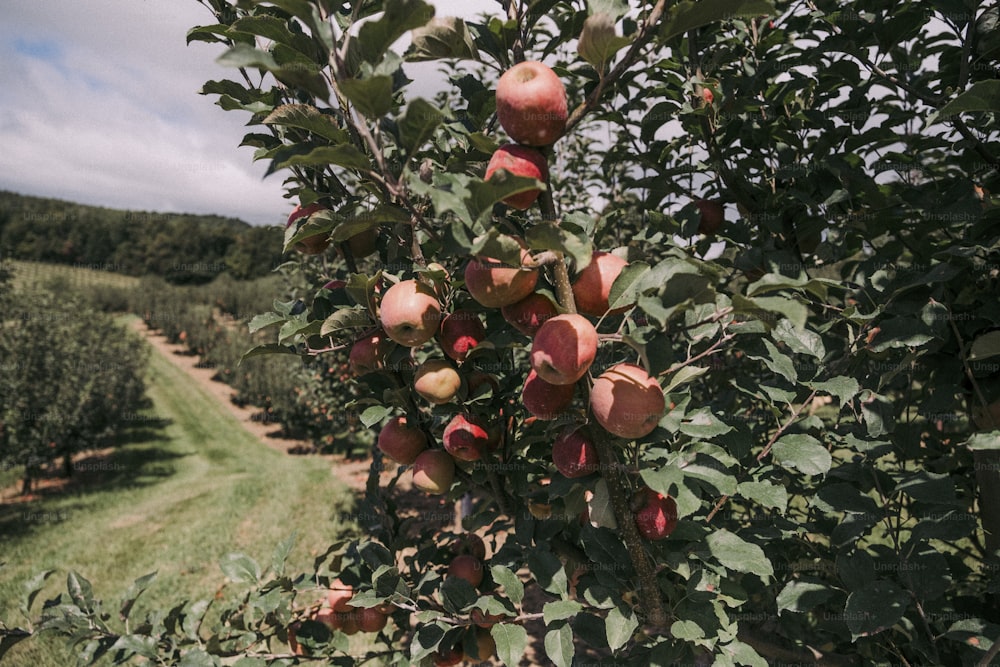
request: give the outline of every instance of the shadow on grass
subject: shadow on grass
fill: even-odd
[[[156,484],[176,473],[176,460],[187,456],[154,443],[163,443],[167,438],[164,432],[171,420],[143,417],[127,423],[109,447],[100,450],[84,452],[73,458],[71,475],[65,476],[65,469],[61,462],[34,480],[31,494],[17,495],[7,488],[0,503],[0,533],[10,540],[30,534],[49,525],[70,520],[77,511],[86,511],[91,503],[88,497],[99,494],[131,490]]]

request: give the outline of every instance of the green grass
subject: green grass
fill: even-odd
[[[13,284],[15,288],[50,284],[65,285],[81,289],[96,286],[105,287],[132,288],[138,285],[139,279],[112,271],[110,267],[97,267],[11,260],[4,264],[13,270]]]
[[[101,464],[104,477],[97,483],[28,503],[0,505],[0,560],[6,563],[0,570],[0,617],[11,627],[24,627],[27,621],[18,611],[22,583],[38,571],[56,569],[33,611],[37,615],[40,602],[65,590],[66,573],[74,569],[92,582],[96,596],[112,603],[135,578],[158,570],[157,582],[140,598],[140,606],[165,608],[186,599],[210,598],[225,580],[217,564],[221,555],[239,550],[266,564],[275,545],[295,530],[299,535],[289,563],[293,572],[311,572],[313,556],[353,527],[338,520],[353,502],[352,492],[332,476],[329,462],[315,458],[291,456],[264,446],[209,396],[191,384],[186,375],[157,353],[151,357],[148,379],[151,408],[130,424],[119,447]],[[63,667],[74,663],[61,638],[39,638],[21,643],[1,662],[36,667]]]

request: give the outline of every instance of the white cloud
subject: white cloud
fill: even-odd
[[[91,0],[67,3],[56,0],[4,0],[4,20],[0,28],[0,91],[0,188],[98,205],[144,210],[208,213],[237,217],[253,223],[280,223],[292,206],[283,198],[281,173],[262,179],[267,164],[252,162],[252,148],[239,148],[249,114],[226,111],[214,105],[215,97],[197,94],[205,81],[231,77],[234,71],[214,64],[222,46],[199,43],[185,44],[186,31],[194,25],[213,23],[211,12],[194,0]],[[483,11],[499,13],[499,4],[493,0],[438,0],[438,15],[474,16]]]

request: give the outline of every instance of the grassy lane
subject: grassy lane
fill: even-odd
[[[352,527],[341,524],[338,517],[351,508],[352,493],[331,475],[329,462],[317,458],[292,457],[267,447],[242,428],[241,424],[159,353],[151,357],[148,384],[152,407],[133,422],[120,447],[100,465],[102,479],[97,484],[33,502],[0,506],[0,561],[7,563],[0,571],[0,617],[14,627],[25,622],[18,612],[21,582],[44,568],[58,570],[38,602],[64,590],[66,572],[75,569],[93,582],[96,595],[110,601],[118,597],[134,578],[157,569],[158,581],[139,601],[163,607],[169,602],[211,597],[224,580],[216,561],[228,551],[242,551],[266,563],[275,544],[296,530],[299,537],[291,559],[296,571],[311,571],[312,557]],[[24,642],[4,660],[4,664],[61,667],[73,663],[58,641]]]

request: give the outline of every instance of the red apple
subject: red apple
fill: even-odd
[[[472,555],[481,560],[485,560],[486,556],[486,547],[482,538],[478,535],[474,533],[464,533],[455,540],[451,547],[452,552],[456,555],[467,554]]]
[[[481,459],[487,451],[494,450],[499,441],[499,433],[486,419],[477,415],[457,414],[450,420],[443,433],[443,442],[445,450],[456,459],[466,461],[475,461]]]
[[[439,326],[441,317],[441,307],[432,289],[424,283],[412,279],[402,281],[391,286],[381,298],[379,317],[386,334],[397,343],[410,347],[418,346],[433,338]]]
[[[369,373],[381,368],[386,355],[389,351],[391,344],[387,339],[384,332],[379,331],[356,341],[349,352],[349,363],[353,372],[358,375]]]
[[[558,471],[567,478],[577,478],[586,476],[600,469],[600,464],[597,449],[590,435],[582,428],[571,426],[559,433],[553,445],[552,452],[553,461]]]
[[[476,655],[465,655],[466,661],[477,663],[487,663],[494,657],[496,650],[496,644],[491,634],[488,630],[480,629],[476,631],[476,638],[477,650]]]
[[[676,527],[678,519],[676,502],[672,497],[663,495],[647,487],[642,490],[641,504],[635,516],[636,523],[640,533],[649,540],[658,540],[663,539],[670,535]]]
[[[464,652],[460,646],[454,646],[449,649],[440,649],[432,654],[432,661],[435,667],[453,667],[461,663],[464,659]]]
[[[335,612],[342,613],[346,613],[351,611],[355,608],[349,605],[349,601],[353,598],[354,590],[351,586],[344,584],[338,579],[331,582],[328,594],[328,600],[330,608]]]
[[[624,438],[633,439],[644,437],[655,429],[665,410],[665,398],[659,383],[640,366],[627,363],[619,363],[595,378],[590,397],[590,406],[596,421],[610,433]]]
[[[315,255],[323,253],[329,245],[329,241],[328,234],[317,234],[304,238],[292,247],[297,251],[309,255]],[[319,211],[325,210],[324,206],[318,202],[315,202],[308,206],[304,207],[297,205],[290,214],[286,223],[286,229],[290,227],[301,218],[306,218]]]
[[[384,454],[399,464],[408,465],[413,463],[419,453],[425,450],[427,446],[427,438],[423,431],[419,428],[408,425],[406,416],[396,416],[387,423],[381,430],[378,437],[377,445]]]
[[[544,182],[548,182],[548,169],[546,157],[538,150],[530,147],[513,144],[506,144],[494,152],[487,166],[485,180],[489,181],[498,170],[507,170],[511,175],[535,179]],[[532,205],[541,193],[540,189],[535,188],[509,196],[503,200],[505,204],[519,210],[526,210]]]
[[[449,577],[455,577],[463,579],[470,583],[473,587],[477,587],[482,582],[484,575],[482,561],[471,555],[467,554],[463,554],[455,557],[449,565],[447,575]]]
[[[441,321],[438,339],[444,353],[459,362],[464,361],[470,350],[486,338],[486,330],[478,315],[470,311],[464,310],[456,310],[448,315]]]
[[[413,485],[417,488],[433,495],[439,495],[447,493],[451,486],[455,472],[455,461],[447,451],[436,449],[422,451],[413,462]]]
[[[592,256],[591,262],[580,271],[572,287],[577,310],[582,313],[598,317],[604,315],[609,309],[609,295],[614,282],[628,263],[623,259],[613,254],[606,252],[595,252]],[[610,314],[619,314],[629,309],[632,305],[624,305],[613,310]]]
[[[535,370],[531,370],[528,375],[523,386],[521,399],[524,406],[532,415],[542,420],[552,420],[557,418],[568,409],[573,400],[575,384],[569,384],[557,385],[549,383],[539,377]]]
[[[359,618],[358,612],[352,608],[352,611],[337,613],[338,621],[341,631],[348,635],[352,635],[356,634],[360,631]]]
[[[501,308],[501,313],[505,320],[526,336],[532,337],[546,320],[557,315],[558,311],[554,303],[546,296],[537,292],[533,292],[526,297],[512,304],[506,305]]]
[[[574,383],[586,374],[596,355],[598,338],[596,330],[589,320],[578,314],[562,314],[547,320],[536,333],[531,347],[530,360],[532,368],[536,371],[540,378],[551,384],[563,385]]]
[[[347,245],[353,257],[357,259],[366,257],[374,253],[377,248],[378,228],[376,227],[354,235],[347,240]]]
[[[724,207],[719,202],[705,199],[699,199],[694,202],[700,212],[700,218],[698,226],[698,232],[709,236],[714,235],[721,228],[725,221],[725,214]]]
[[[362,608],[357,613],[357,621],[360,631],[368,633],[377,632],[381,631],[387,624],[387,616],[375,608]]]
[[[504,130],[516,142],[532,146],[547,146],[558,140],[565,133],[568,110],[565,88],[555,72],[545,64],[535,61],[524,61],[506,71],[498,81],[496,93],[497,116]]]
[[[534,269],[524,269],[519,266],[511,266],[495,259],[484,257],[477,257],[467,264],[464,274],[466,287],[473,298],[482,305],[491,308],[498,308],[518,302],[533,292],[538,280],[538,271]],[[522,248],[522,264],[530,260],[530,254],[527,249]]]
[[[461,377],[449,361],[442,359],[428,359],[417,367],[414,377],[414,388],[417,393],[430,403],[438,405],[451,401],[457,394],[461,386]]]
[[[701,90],[700,95],[702,99],[706,105],[711,105],[714,101],[714,93],[710,88],[704,87]]]

